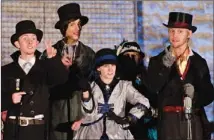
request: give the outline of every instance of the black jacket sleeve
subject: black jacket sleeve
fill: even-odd
[[[13,105],[12,100],[12,92],[9,87],[10,87],[10,83],[8,79],[8,78],[5,73],[7,73],[5,72],[9,70],[5,69],[5,67],[2,67],[2,74],[3,72],[1,79],[1,98],[2,96],[1,101],[1,111],[5,111],[7,110]]]
[[[47,81],[48,85],[53,86],[58,84],[62,84],[66,82],[67,81],[69,72],[68,71],[64,65],[63,64],[61,60],[61,57],[57,55],[55,57],[48,59],[48,58],[40,61],[43,61],[43,65],[47,73]]]
[[[148,68],[148,80],[149,84],[148,84],[150,88],[153,91],[151,92],[158,93],[163,88],[166,83],[167,83],[169,74],[170,74],[171,68],[167,68],[167,67],[163,65],[162,60],[162,56],[159,55],[159,56],[152,57],[150,60]]]
[[[198,61],[195,71],[196,72],[195,76],[196,78],[196,75],[198,80],[196,81],[195,92],[197,92],[196,102],[196,106],[198,107],[202,107],[210,104],[214,99],[214,88],[211,82],[211,79],[209,69],[207,63],[205,59],[202,59],[201,63]]]

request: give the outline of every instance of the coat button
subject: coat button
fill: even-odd
[[[33,91],[29,91],[29,94],[32,95],[34,94]]]
[[[33,105],[34,103],[34,101],[30,101],[30,105]]]
[[[20,112],[20,116],[23,116],[23,114],[24,113]]]
[[[31,110],[30,113],[32,115],[34,115],[35,111],[33,110]]]

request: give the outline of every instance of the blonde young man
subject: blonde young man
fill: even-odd
[[[203,121],[207,119],[204,113],[204,107],[212,102],[214,98],[214,89],[212,84],[210,80],[210,75],[208,67],[205,59],[195,52],[192,49],[188,44],[189,40],[193,33],[198,29],[192,25],[192,20],[193,16],[191,14],[179,12],[170,12],[169,15],[169,19],[168,24],[164,24],[168,29],[170,45],[169,47],[165,48],[165,50],[158,55],[151,58],[148,69],[150,82],[152,88],[158,95],[159,119],[159,128],[158,135],[160,140],[179,140],[183,139],[202,140],[205,135],[203,132],[205,129],[203,124],[206,122]]]

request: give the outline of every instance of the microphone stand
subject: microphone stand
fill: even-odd
[[[185,112],[184,110],[185,116],[185,117],[187,120],[187,140],[192,140],[192,131],[191,126],[192,128],[191,123],[191,119],[192,115],[191,117],[192,109],[192,99],[189,97],[185,97],[184,100],[184,104]]]

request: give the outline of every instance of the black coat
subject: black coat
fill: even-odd
[[[90,74],[91,75],[94,64],[94,60],[95,54],[93,50],[89,47],[85,45],[81,42],[79,42],[79,44],[76,50],[75,55],[75,61],[69,69],[69,74],[68,81],[64,84],[56,86],[52,88],[51,89],[51,100],[58,100],[63,99],[72,98],[73,95],[71,93],[75,91],[79,90],[78,84],[78,80],[84,77],[89,78]],[[62,52],[64,44],[61,40],[54,45],[52,46],[57,49],[57,54],[58,56],[62,56]],[[60,91],[60,95],[58,94]]]
[[[160,122],[159,124],[161,124],[161,121],[165,119],[163,115],[163,107],[166,106],[183,106],[183,99],[185,95],[183,88],[184,83],[191,83],[194,87],[195,91],[193,101],[193,108],[198,109],[200,109],[202,113],[204,111],[203,107],[211,103],[214,99],[214,89],[212,84],[210,78],[209,70],[206,61],[200,55],[193,51],[194,55],[189,57],[190,64],[186,76],[184,80],[181,80],[178,72],[176,66],[175,62],[170,69],[164,66],[162,62],[162,58],[165,53],[166,52],[163,52],[158,55],[154,57],[151,58],[150,61],[148,69],[149,80],[150,86],[153,91],[158,97],[157,102],[159,109],[159,116]],[[203,119],[207,120],[206,116],[204,115],[200,115]],[[160,129],[164,129],[162,125],[161,125],[160,125]]]
[[[51,102],[51,119],[52,117],[51,125],[52,123],[51,131],[53,130],[54,131],[54,135],[57,140],[63,140],[72,139],[73,135],[72,136],[71,126],[72,122],[81,118],[82,116],[81,112],[80,95],[81,92],[78,86],[78,82],[81,78],[85,77],[90,79],[90,75],[91,75],[94,64],[94,62],[95,52],[89,47],[85,45],[81,42],[79,42],[79,44],[76,49],[75,56],[75,62],[70,66],[68,79],[66,83],[59,85],[56,86],[50,89],[51,94],[50,98]],[[56,43],[56,44],[52,46],[57,49],[57,55],[62,57],[63,53],[64,42],[61,40]]]
[[[48,102],[49,94],[49,87],[58,84],[63,83],[67,80],[68,72],[62,63],[60,57],[55,57],[50,59],[44,60],[39,60],[40,53],[36,50],[36,61],[35,63],[27,75],[24,72],[21,67],[18,63],[18,59],[20,52],[18,51],[11,55],[12,59],[15,61],[11,63],[2,67],[2,83],[1,87],[2,87],[1,91],[2,95],[2,111],[8,110],[7,116],[16,116],[33,117],[39,114],[44,114],[45,120],[47,119],[47,112],[49,101]],[[29,126],[25,127],[20,127],[20,136],[19,134],[21,140],[28,139],[31,137],[30,139],[41,139],[40,135],[44,138],[44,125],[36,128]],[[20,87],[20,91],[24,91],[27,93],[22,98],[22,105],[16,105],[12,103],[12,94],[16,92],[16,79],[20,79],[21,83]],[[5,129],[5,137],[14,135],[14,125],[6,124]]]

